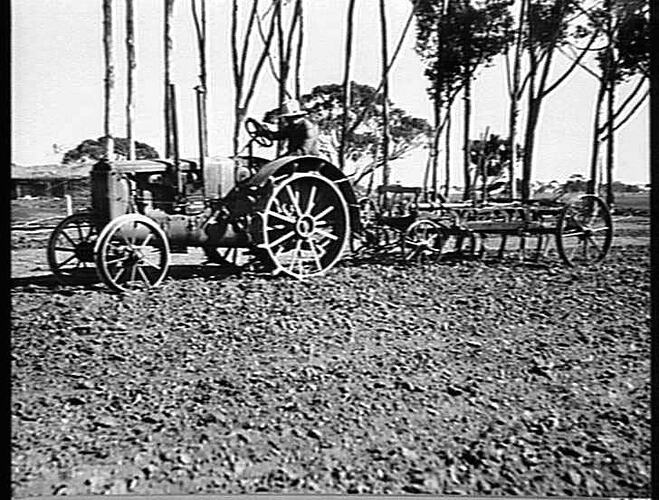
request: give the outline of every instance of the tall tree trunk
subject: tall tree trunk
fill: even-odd
[[[598,177],[598,172],[599,158],[601,139],[600,129],[601,115],[601,109],[606,90],[606,82],[601,79],[595,106],[595,112],[593,129],[592,146],[590,170],[590,174],[588,183],[587,192],[591,194],[597,194],[596,184]]]
[[[515,176],[517,159],[516,150],[517,122],[519,115],[519,103],[517,98],[512,98],[510,104],[509,133],[509,145],[511,153],[508,176],[509,176],[508,191],[512,200],[516,197],[515,189]]]
[[[614,19],[615,14],[612,8],[612,0],[605,0],[605,6],[610,14],[607,17],[606,28],[608,33],[609,39],[605,54],[606,60],[607,90],[607,125],[606,129],[607,133],[606,166],[606,202],[609,207],[613,206],[614,198],[613,200],[612,180],[614,157],[614,149],[615,93],[617,69],[615,65],[614,40],[615,36],[614,29]]]
[[[442,130],[442,121],[443,99],[440,91],[436,91],[435,96],[434,108],[435,122],[435,129],[431,151],[431,159],[432,157],[431,170],[432,200],[435,201],[437,197],[438,189],[438,176],[439,158],[440,142]]]
[[[207,78],[206,55],[206,0],[201,0],[201,13],[198,13],[196,6],[197,0],[192,0],[191,6],[194,20],[198,44],[199,62],[199,86],[196,88],[198,101],[199,145],[200,155],[204,157],[208,156],[207,110]]]
[[[430,154],[427,159],[424,171],[423,184],[423,197],[424,201],[429,201],[429,195],[428,197],[429,192],[428,185],[432,161],[432,157]]]
[[[526,125],[523,162],[522,183],[522,191],[521,196],[524,201],[528,201],[531,196],[530,187],[530,183],[532,168],[532,160],[534,151],[535,137],[535,132],[538,123],[540,107],[540,100],[532,98],[529,101],[528,115]]]
[[[236,156],[239,150],[239,143],[240,131],[245,114],[242,108],[243,88],[244,76],[240,69],[240,61],[238,53],[238,0],[232,0],[231,31],[231,44],[232,64],[234,83],[234,126],[232,140],[233,155]]]
[[[246,116],[245,110],[238,105],[234,105],[234,112],[235,116],[233,134],[233,144],[234,156],[237,156],[239,151],[239,142],[240,132]]]
[[[524,202],[530,200],[530,180],[534,141],[534,132],[537,121],[537,111],[535,95],[536,88],[535,84],[538,67],[537,60],[532,48],[528,52],[530,64],[528,87],[529,85],[526,126],[524,136],[524,145],[521,188],[521,197]],[[533,24],[529,22],[529,32]]]
[[[609,81],[609,85],[607,99],[607,113],[608,117],[607,130],[606,172],[606,203],[610,208],[614,202],[613,188],[612,190],[614,162],[614,141],[615,137],[614,132],[615,91],[616,83],[613,75]]]
[[[384,0],[380,0],[381,47],[382,57],[383,100],[383,108],[382,112],[383,122],[382,152],[383,156],[383,185],[389,185],[390,177],[389,154],[389,95],[388,74],[387,69],[388,63],[387,30],[387,24],[385,6]]]
[[[277,0],[275,14],[277,22],[278,57],[279,61],[279,75],[278,98],[278,103],[279,109],[282,109],[285,100],[286,84],[285,68],[284,45],[283,18],[283,0]],[[277,141],[276,149],[278,157],[282,154],[283,147],[282,141]],[[279,122],[280,129],[283,122],[280,117]]]
[[[445,182],[444,197],[448,202],[450,183],[450,141],[451,123],[452,119],[451,114],[451,107],[449,104],[447,107],[447,116],[445,138]]]
[[[527,0],[520,0],[520,6],[519,21],[515,38],[512,84],[510,91],[510,111],[509,134],[509,145],[511,153],[511,159],[509,167],[509,183],[508,190],[512,199],[517,196],[515,182],[515,177],[517,170],[516,137],[517,137],[517,126],[519,115],[519,107],[521,76],[521,68],[522,50],[524,26],[526,14]]]
[[[352,51],[352,45],[354,18],[354,12],[355,0],[349,0],[346,25],[346,42],[344,56],[343,100],[342,105],[343,114],[341,124],[341,138],[339,150],[339,163],[341,171],[345,169],[345,158],[347,146],[348,112],[351,105],[351,94],[350,75]]]
[[[171,115],[170,109],[171,105],[169,98],[169,87],[171,83],[171,54],[173,47],[173,42],[171,29],[173,13],[173,8],[174,0],[164,0],[165,4],[164,27],[164,105],[165,127],[165,154],[168,158],[173,154],[172,133],[172,124],[170,123]]]
[[[463,147],[463,159],[464,187],[463,200],[467,200],[471,196],[471,192],[475,186],[472,186],[472,180],[470,174],[470,136],[471,114],[471,74],[468,67],[466,68],[463,78],[463,82],[464,94],[463,98],[464,106],[464,115],[463,124],[464,128]]]
[[[134,104],[134,75],[136,67],[135,52],[134,25],[134,4],[133,0],[126,0],[126,37],[127,69],[127,92],[126,115],[126,133],[128,145],[128,160],[134,160],[136,155],[135,148],[135,141],[133,136]]]
[[[432,199],[434,202],[437,198],[438,188],[437,176],[439,164],[439,159],[440,139],[442,131],[442,118],[444,82],[441,75],[441,71],[437,71],[438,75],[434,83],[434,108],[435,130],[431,151]],[[441,15],[437,17],[436,31],[437,41],[437,67],[441,68],[441,56],[444,45],[444,32],[442,24],[444,16],[446,12],[448,0],[441,0],[439,7]]]
[[[424,198],[427,202],[429,198],[429,194],[431,190],[428,183],[432,182],[431,177],[438,149],[438,132],[440,128],[440,115],[436,95],[435,95],[432,102],[433,106],[434,122],[434,132],[430,138],[428,146],[429,150],[429,153],[424,173],[423,186]],[[433,194],[433,200],[434,198],[434,192]]]
[[[581,59],[595,40],[593,36],[588,45],[570,67],[548,87],[548,79],[554,55],[559,39],[560,34],[557,30],[542,50],[542,71],[538,75],[539,59],[533,47],[529,47],[528,51],[530,61],[529,100],[527,124],[525,134],[522,187],[522,198],[525,202],[530,199],[530,189],[536,127],[538,123],[543,100],[550,92],[557,88],[578,65]],[[556,23],[560,25],[566,18],[568,0],[556,0],[552,14]],[[529,35],[533,40],[533,23],[529,22]],[[539,75],[536,91],[536,79]]]
[[[113,24],[113,14],[112,10],[113,4],[113,0],[103,0],[103,39],[105,63],[104,98],[104,126],[105,148],[105,159],[109,161],[113,161],[114,151],[114,140],[111,119],[114,97],[113,93],[114,87],[114,73],[113,40],[112,34]]]
[[[299,18],[297,46],[295,64],[295,98],[299,101],[301,97],[301,71],[303,50],[304,34],[304,21],[303,0],[299,0],[299,10],[298,14]]]

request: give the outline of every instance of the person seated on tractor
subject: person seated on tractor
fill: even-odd
[[[283,123],[279,131],[268,131],[271,139],[287,141],[286,149],[284,155],[291,155],[295,156],[310,155],[319,156],[318,135],[318,127],[311,121],[305,117],[308,113],[300,107],[299,101],[292,99],[283,103],[280,113],[277,116],[282,119]]]

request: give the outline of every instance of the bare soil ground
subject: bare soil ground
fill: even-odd
[[[194,251],[178,259],[163,287],[143,294],[112,295],[99,284],[64,287],[55,284],[45,265],[45,235],[12,236],[12,486],[15,497],[58,494],[239,493],[268,492],[491,494],[650,497],[650,299],[648,218],[618,218],[614,246],[606,262],[590,270],[568,269],[559,262],[522,263],[511,257],[500,261],[457,261],[428,266],[403,266],[396,262],[347,262],[309,283],[264,276],[221,276]]]

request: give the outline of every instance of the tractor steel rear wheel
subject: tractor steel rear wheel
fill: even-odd
[[[593,195],[584,195],[565,206],[557,220],[556,244],[559,255],[568,266],[587,266],[602,261],[606,256],[611,246],[613,233],[611,216],[607,204],[600,198]]]
[[[95,251],[95,258],[98,274],[102,281],[111,289],[122,292],[156,287],[162,282],[168,272],[170,253],[168,239],[163,231],[152,219],[138,214],[127,214],[112,220],[102,231],[97,243]]]
[[[58,224],[50,235],[47,247],[47,258],[50,269],[58,281],[63,284],[89,283],[96,280],[97,276],[94,264],[94,248],[98,234],[92,215],[88,213],[77,213],[67,217]]]
[[[260,213],[260,226],[254,236],[260,251],[255,253],[268,266],[274,268],[274,273],[284,273],[300,279],[321,275],[334,266],[341,257],[349,241],[350,233],[348,206],[342,194],[332,181],[314,172],[294,174],[276,182],[264,205],[264,209]]]

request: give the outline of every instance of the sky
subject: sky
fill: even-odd
[[[58,163],[63,153],[54,153],[54,144],[66,151],[86,139],[103,136],[103,89],[102,0],[17,0],[11,5],[12,53],[12,162],[22,165]],[[545,100],[537,132],[533,181],[563,180],[573,174],[589,175],[592,120],[597,81],[583,70],[577,70]],[[137,65],[135,137],[164,153],[162,0],[135,0]],[[208,0],[209,154],[230,156],[233,121],[233,87],[230,53],[231,0]],[[305,0],[305,46],[302,78],[303,94],[317,85],[342,82],[347,0]],[[194,87],[198,84],[198,64],[190,0],[176,0],[174,12],[173,78],[177,92],[181,156],[197,156],[197,129]],[[472,139],[479,138],[489,126],[489,132],[507,136],[508,102],[503,58],[498,58],[491,67],[479,71],[473,89]],[[390,76],[390,97],[394,104],[413,115],[432,121],[432,108],[421,61],[414,51],[414,29],[410,29]],[[623,126],[617,135],[614,178],[627,183],[649,183],[649,106],[646,102],[632,120]],[[357,0],[352,80],[377,87],[381,72],[378,0]],[[114,136],[125,136],[125,98],[124,1],[115,0],[115,51],[116,97],[111,117]],[[418,150],[392,165],[392,181],[408,185],[421,185],[428,151]],[[260,119],[265,111],[277,106],[277,87],[266,66],[247,115]],[[410,0],[386,0],[391,55],[411,9]],[[451,141],[452,147],[451,184],[461,184],[462,101],[454,106]],[[243,22],[251,2],[239,0],[239,13]],[[566,67],[568,61],[559,56],[555,70]],[[630,85],[620,88],[618,100],[623,99]]]

